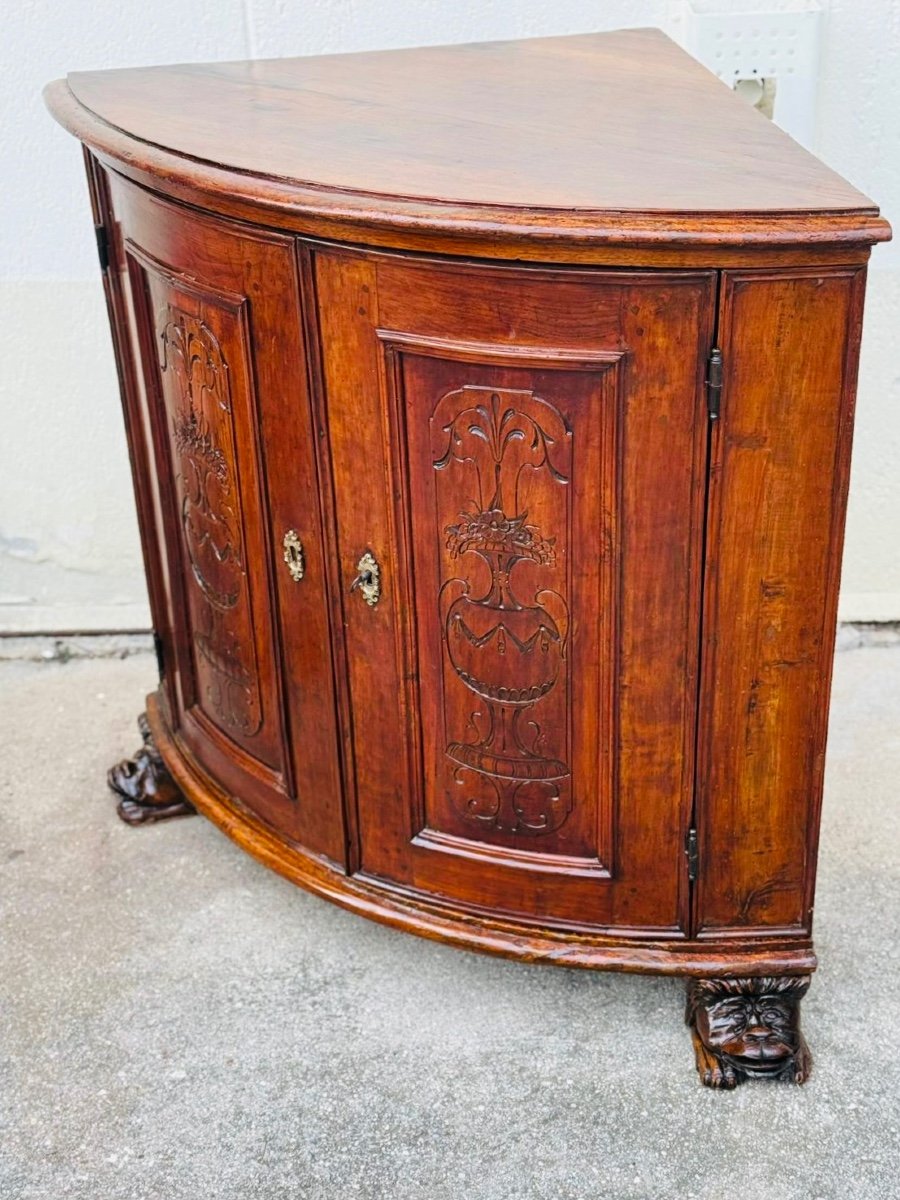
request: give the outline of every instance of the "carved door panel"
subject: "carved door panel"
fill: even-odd
[[[595,273],[404,261],[396,257],[320,251],[315,258],[325,387],[332,443],[356,781],[357,865],[360,871],[470,907],[498,909],[562,927],[618,927],[670,935],[687,925],[684,843],[692,796],[700,563],[707,423],[702,381],[712,331],[713,273]],[[378,562],[381,594],[376,603],[351,584],[365,551]]]
[[[328,700],[332,685],[313,447],[299,309],[285,305],[282,297],[300,294],[293,240],[191,215],[118,180],[111,180],[111,199],[118,224],[117,256],[122,265],[134,339],[140,412],[131,418],[145,424],[146,442],[155,459],[157,521],[164,530],[165,594],[173,615],[164,634],[174,717],[186,746],[243,800],[273,824],[340,860],[344,844],[335,748],[308,758],[307,738],[335,739]],[[282,536],[291,527],[302,544],[306,576],[296,583],[282,560]]]

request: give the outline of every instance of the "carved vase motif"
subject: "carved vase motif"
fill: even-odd
[[[225,727],[249,737],[260,729],[261,711],[255,672],[246,660],[245,644],[252,645],[242,548],[241,526],[234,475],[233,454],[226,451],[223,434],[231,435],[232,417],[227,364],[216,336],[204,322],[169,305],[163,312],[160,331],[162,376],[170,381],[176,405],[171,424],[172,443],[177,459],[176,483],[183,540],[195,589],[191,606],[196,666],[204,701]]]
[[[533,709],[556,685],[565,654],[568,611],[562,597],[550,588],[528,596],[520,593],[515,577],[518,563],[529,562],[543,568],[556,564],[555,539],[545,537],[517,506],[521,471],[546,471],[550,479],[564,485],[569,481],[554,465],[552,455],[556,438],[526,407],[546,408],[545,420],[566,429],[556,409],[528,393],[466,387],[460,395],[475,402],[461,409],[444,429],[448,439],[445,453],[433,466],[440,471],[452,462],[475,463],[480,493],[445,531],[451,559],[477,557],[487,569],[488,590],[472,595],[473,578],[448,579],[442,587],[443,625],[446,651],[455,674],[483,703],[470,714],[470,740],[451,740],[445,754],[458,766],[454,777],[465,798],[459,806],[465,816],[511,833],[540,834],[557,829],[569,813],[559,785],[571,772],[561,757],[547,752]],[[469,772],[479,775],[481,786],[473,789]]]

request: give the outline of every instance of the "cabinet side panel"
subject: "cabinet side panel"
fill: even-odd
[[[175,697],[178,684],[178,660],[173,647],[170,582],[162,544],[162,521],[152,462],[151,444],[140,377],[136,369],[130,332],[134,325],[127,289],[122,288],[123,260],[113,235],[114,223],[106,172],[85,146],[84,157],[95,226],[105,228],[110,255],[109,267],[102,275],[117,371],[137,513],[145,575],[153,625],[161,650],[161,686],[172,712],[176,711]]]
[[[720,339],[726,361],[721,417],[713,441],[699,759],[698,814],[701,855],[697,897],[698,932],[743,935],[755,929],[808,931],[810,921],[850,447],[864,272],[852,268],[790,273],[727,273],[723,278]]]

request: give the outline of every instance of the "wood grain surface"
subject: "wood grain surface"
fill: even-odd
[[[188,200],[199,190],[222,211],[241,216],[264,208],[272,221],[325,237],[352,226],[356,240],[383,241],[385,227],[405,231],[411,247],[424,229],[456,242],[499,234],[522,235],[517,252],[535,258],[534,239],[577,239],[576,244],[656,247],[726,245],[870,244],[890,235],[874,204],[751,108],[658,30],[644,30],[331,56],[76,73],[46,89],[48,105],[63,124],[133,177]]]
[[[565,924],[688,931],[683,849],[693,786],[693,734],[707,418],[703,383],[714,308],[713,274],[552,273],[529,269],[469,267],[323,250],[316,254],[316,285],[331,458],[336,482],[339,550],[362,870],[424,892]],[[382,565],[383,600],[372,610],[348,592],[360,555],[369,549]]]
[[[204,770],[172,728],[163,696],[156,692],[147,697],[147,716],[154,739],[183,795],[218,828],[261,863],[314,894],[369,919],[409,933],[462,948],[526,962],[575,968],[696,977],[723,976],[751,977],[784,974],[805,974],[816,970],[817,961],[809,938],[768,937],[741,944],[738,940],[708,941],[635,940],[624,934],[579,934],[532,926],[468,911],[460,907],[407,893],[361,876],[345,874],[327,859],[282,837]]]
[[[140,752],[115,774],[120,792],[165,793],[150,815],[183,810],[174,788],[262,861],[338,904],[413,932],[522,959],[693,975],[785,978],[814,970],[811,921],[829,690],[866,257],[890,231],[871,203],[743,104],[655,30],[361,55],[80,74],[47,90],[53,113],[83,140],[114,338],[162,676]],[[714,346],[724,362],[718,419],[711,420],[706,377]],[[706,1072],[717,1051],[701,1037]],[[759,989],[736,989],[752,1010]]]
[[[697,800],[703,869],[698,882],[698,933],[744,937],[759,928],[810,930],[827,721],[865,269],[825,271],[724,273],[721,295],[720,340],[726,358],[722,419],[715,433],[711,465],[703,685],[700,701],[700,753]]]
[[[519,207],[703,212],[874,211],[874,204],[756,112],[658,30],[631,30],[612,33],[249,62],[196,64],[71,74],[70,87],[80,102],[110,124],[142,140],[193,158],[275,178],[373,194]]]

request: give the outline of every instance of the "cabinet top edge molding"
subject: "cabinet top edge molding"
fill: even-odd
[[[71,132],[133,177],[163,178],[173,194],[306,216],[312,232],[332,233],[328,221],[461,234],[567,239],[615,245],[738,245],[871,244],[891,236],[874,203],[759,114],[657,29],[606,33],[258,61],[194,64],[74,73],[48,86],[45,95],[52,114]]]

